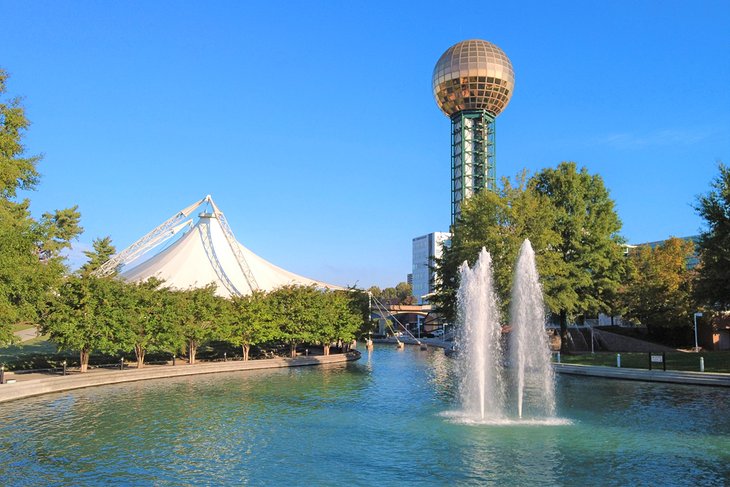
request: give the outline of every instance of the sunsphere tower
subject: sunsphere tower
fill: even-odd
[[[461,215],[461,201],[484,189],[496,190],[495,135],[495,119],[509,103],[514,87],[514,72],[510,60],[500,48],[490,42],[476,39],[460,42],[449,48],[439,59],[434,69],[432,81],[434,96],[439,107],[451,120],[451,220],[452,226]]]

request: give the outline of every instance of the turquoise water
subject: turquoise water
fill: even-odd
[[[467,425],[451,418],[455,409],[452,364],[439,349],[425,352],[409,346],[404,352],[383,346],[354,363],[333,366],[212,375],[100,387],[8,403],[0,407],[0,485],[436,485],[722,485],[730,482],[730,390],[559,376],[557,391],[559,425]]]

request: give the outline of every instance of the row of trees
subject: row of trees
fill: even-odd
[[[143,367],[146,354],[152,352],[178,354],[185,349],[189,363],[195,363],[198,349],[205,342],[222,341],[241,348],[243,360],[248,360],[252,346],[285,342],[294,358],[298,346],[304,344],[322,345],[326,356],[333,342],[350,343],[363,325],[363,316],[358,297],[347,291],[324,292],[312,287],[286,286],[269,293],[258,292],[251,295],[226,299],[216,296],[214,286],[182,291],[165,289],[161,281],[153,279],[135,284],[112,278],[99,278],[86,275],[76,275],[66,278],[47,305],[41,321],[41,328],[60,349],[80,352],[81,372],[87,371],[90,354],[94,351],[110,354],[134,352],[139,368]]]
[[[212,287],[186,291],[168,291],[160,281],[151,280],[140,284],[129,284],[117,279],[92,277],[92,273],[116,251],[108,237],[94,241],[94,250],[86,253],[89,260],[76,274],[69,276],[62,253],[81,232],[80,215],[76,207],[43,214],[39,220],[31,216],[29,199],[20,199],[23,193],[36,189],[40,177],[36,167],[42,156],[26,156],[22,140],[29,125],[20,98],[5,98],[7,74],[0,69],[0,345],[14,342],[13,327],[24,323],[30,326],[40,323],[42,329],[61,349],[79,351],[82,370],[86,370],[91,352],[116,353],[134,351],[140,368],[144,365],[145,354],[153,352],[178,353],[185,348],[190,362],[195,362],[198,346],[210,340],[224,341],[241,348],[244,359],[248,359],[251,347],[266,343],[287,343],[292,355],[301,343],[321,344],[327,354],[332,341],[351,341],[364,321],[363,306],[368,300],[355,292],[321,292],[313,288],[286,287],[267,294],[259,293],[226,301],[216,296]]]
[[[620,235],[621,223],[612,200],[600,176],[589,173],[572,162],[563,162],[558,167],[543,170],[529,177],[524,171],[513,180],[503,180],[498,192],[481,192],[463,203],[461,219],[454,228],[451,245],[435,263],[440,279],[434,301],[450,321],[456,318],[456,292],[459,282],[458,266],[466,260],[472,266],[481,248],[486,247],[495,262],[495,283],[505,311],[509,304],[513,268],[521,242],[529,238],[535,251],[547,308],[560,323],[562,342],[565,347],[568,321],[604,314],[621,315],[652,328],[691,327],[693,313],[699,306],[726,311],[730,305],[730,171],[721,163],[720,175],[713,183],[711,191],[698,199],[697,209],[709,228],[700,237],[697,247],[701,260],[696,268],[687,265],[695,253],[695,243],[673,238],[656,247],[643,246],[635,249],[628,246]]]
[[[398,304],[409,305],[416,304],[417,300],[413,294],[412,286],[405,282],[400,282],[394,287],[389,287],[381,289],[377,286],[371,286],[368,290],[372,297],[385,304]]]

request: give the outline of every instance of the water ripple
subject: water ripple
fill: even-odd
[[[730,398],[726,390],[562,377],[557,380],[558,419],[476,424],[461,419],[455,405],[453,369],[440,351],[421,351],[414,347],[401,351],[382,347],[360,362],[334,367],[291,369],[177,378],[85,389],[4,404],[0,414],[0,477],[4,486],[62,485],[277,485],[286,483],[296,485],[416,485],[595,485],[601,477],[616,485],[719,485],[730,476],[730,419],[722,413]]]

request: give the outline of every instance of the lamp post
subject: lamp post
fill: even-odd
[[[697,318],[703,316],[703,312],[695,312],[693,317],[694,319],[694,330],[695,348],[695,352],[699,351],[698,343],[697,322]]]

